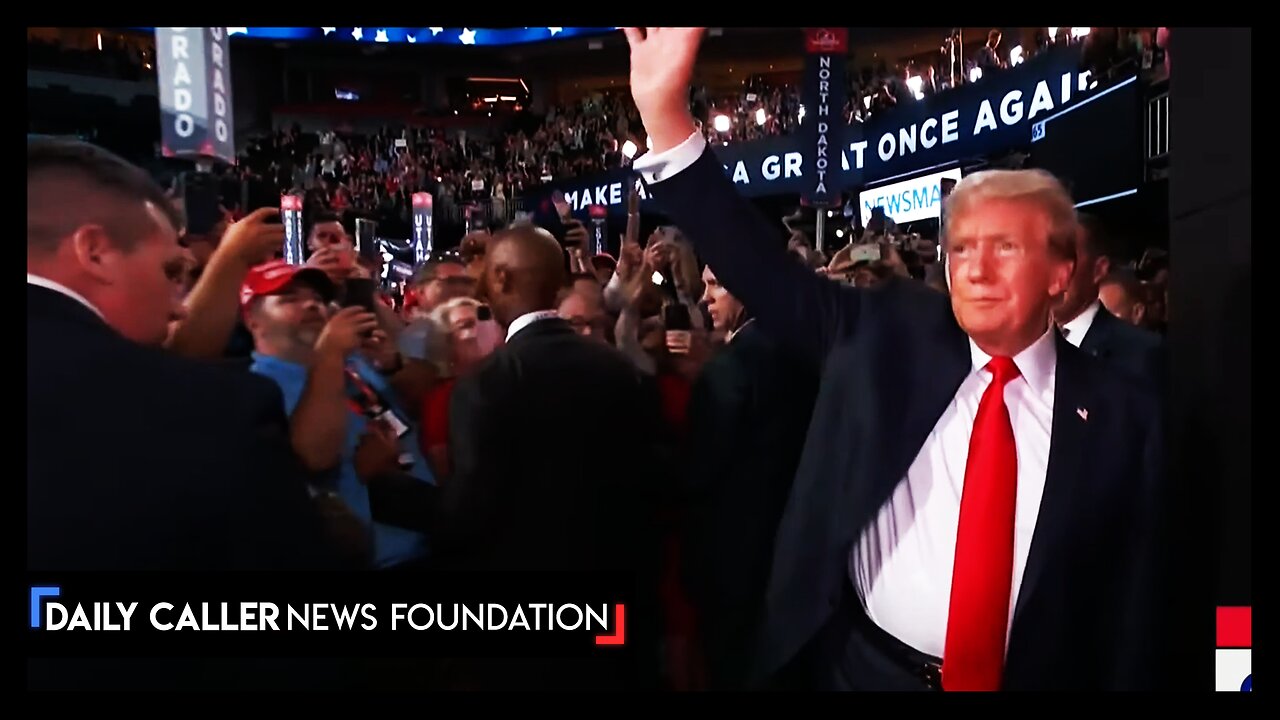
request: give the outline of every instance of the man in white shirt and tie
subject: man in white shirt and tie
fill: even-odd
[[[745,304],[763,331],[823,362],[824,374],[800,467],[778,532],[757,668],[760,680],[785,677],[801,687],[825,689],[1078,689],[1151,687],[1158,679],[1163,617],[1158,613],[1165,574],[1163,439],[1156,400],[1060,338],[1049,319],[1053,301],[1066,289],[1074,264],[1077,227],[1071,199],[1055,179],[1041,171],[993,171],[962,180],[948,201],[945,234],[949,259],[950,299],[902,278],[871,291],[842,286],[785,261],[785,248],[768,223],[736,190],[688,115],[687,91],[701,28],[625,28],[632,55],[631,87],[654,150],[634,163],[661,208],[682,228],[728,289]]]
[[[1113,315],[1100,301],[1100,284],[1107,278],[1111,268],[1111,250],[1113,242],[1105,224],[1095,216],[1082,213],[1077,216],[1080,227],[1077,246],[1077,262],[1069,285],[1061,300],[1053,309],[1054,318],[1064,338],[1073,345],[1113,365],[1127,374],[1151,385],[1162,395],[1166,392],[1165,355],[1162,338],[1156,333],[1140,328]]]

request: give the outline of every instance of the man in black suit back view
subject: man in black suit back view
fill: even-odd
[[[33,570],[213,570],[329,567],[326,538],[291,453],[279,395],[271,383],[248,374],[184,359],[160,350],[170,321],[180,316],[179,292],[186,261],[177,240],[181,221],[161,191],[143,171],[89,144],[44,140],[28,143],[28,274],[27,385],[28,569]]]
[[[613,348],[580,335],[553,310],[564,277],[562,250],[550,233],[524,225],[496,234],[487,248],[481,290],[491,306],[495,320],[507,330],[507,342],[454,388],[450,413],[450,443],[455,475],[441,486],[433,553],[443,567],[454,569],[515,571],[620,572],[633,579],[638,589],[651,593],[656,585],[656,525],[653,510],[662,478],[654,473],[651,450],[659,422],[656,396],[631,363]],[[525,667],[504,677],[490,676],[483,681],[495,687],[555,687],[561,679],[571,687],[593,686],[599,677],[574,676],[576,672]],[[642,624],[654,618],[649,598],[641,598],[635,612],[627,611],[627,643],[638,653],[648,634]]]
[[[1162,338],[1157,334],[1139,327],[1112,314],[1100,300],[1100,286],[1111,270],[1111,243],[1107,228],[1095,216],[1079,213],[1080,228],[1076,264],[1070,283],[1060,302],[1054,309],[1054,318],[1066,341],[1112,365],[1141,382],[1149,383],[1163,393],[1167,382],[1165,352]]]

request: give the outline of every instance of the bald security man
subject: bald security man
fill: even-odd
[[[614,348],[582,336],[554,311],[564,277],[562,249],[550,234],[530,226],[519,226],[495,234],[484,259],[480,290],[506,334],[506,343],[457,384],[451,403],[450,444],[456,474],[441,485],[435,557],[447,569],[555,572],[616,571],[647,593],[655,589],[656,526],[653,509],[664,474],[654,470],[654,439],[660,423],[657,397],[632,364]],[[620,653],[582,664],[486,665],[483,678],[472,672],[462,686],[479,689],[645,687],[652,684],[652,650],[648,625],[655,620],[650,597],[631,594],[626,615],[627,647]],[[612,663],[626,657],[627,666]]]

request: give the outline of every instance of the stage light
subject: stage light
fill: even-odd
[[[635,157],[638,149],[634,142],[628,139],[622,146],[622,153],[626,158],[631,159]]]
[[[755,114],[757,125],[764,125],[767,120],[766,111],[762,108],[758,108]]]
[[[918,76],[907,77],[906,84],[916,99],[923,99],[924,96],[921,89],[923,81],[922,77]]]
[[[725,133],[729,131],[731,126],[731,122],[729,117],[723,114],[718,114],[714,119],[713,126],[717,132]]]

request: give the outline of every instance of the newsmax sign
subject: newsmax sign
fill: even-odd
[[[959,182],[963,176],[960,167],[949,170],[862,191],[859,195],[858,204],[863,227],[867,226],[874,207],[882,207],[887,217],[899,224],[940,217],[942,201],[941,192],[941,181],[948,178]]]

